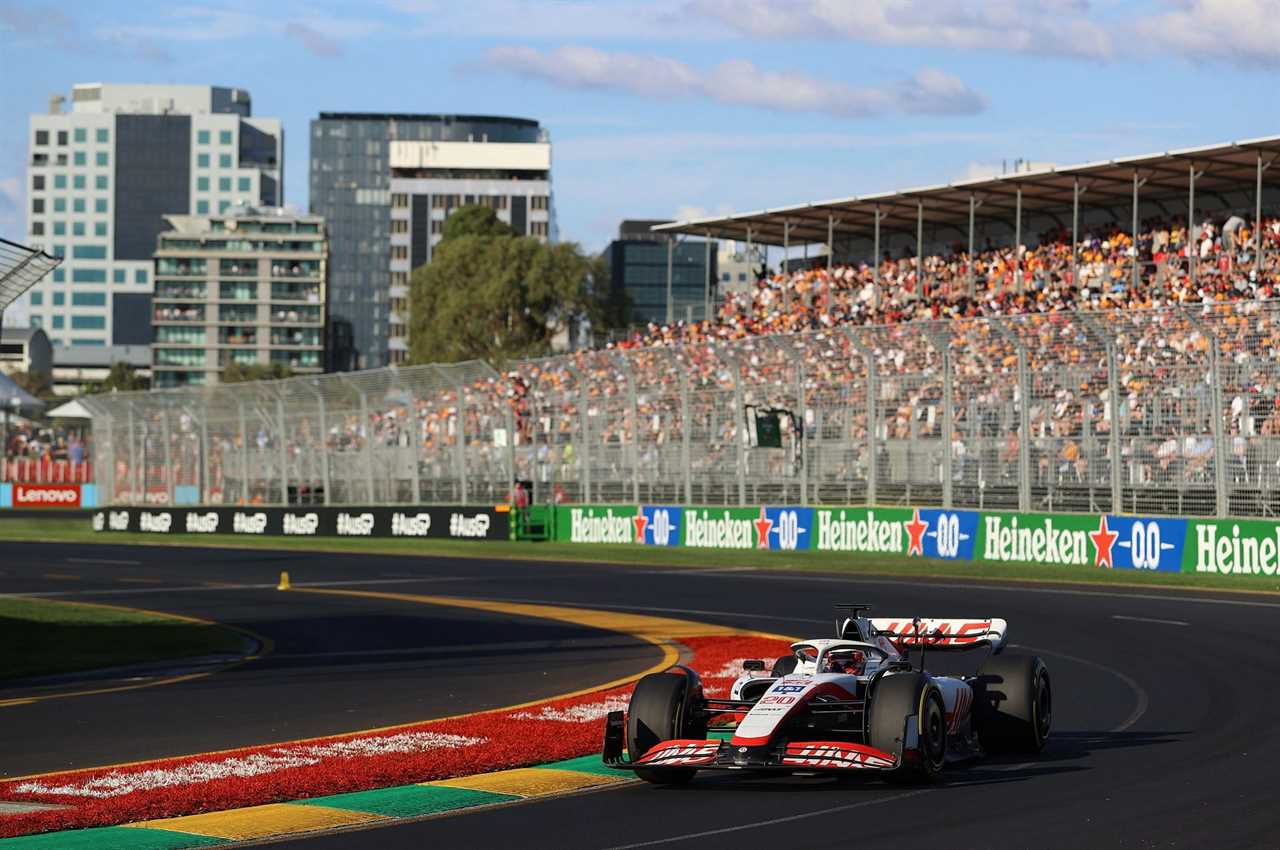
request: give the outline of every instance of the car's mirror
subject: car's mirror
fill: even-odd
[[[744,670],[749,672],[762,671],[765,669],[765,665],[763,661],[758,659],[748,659],[743,662],[743,666]]]

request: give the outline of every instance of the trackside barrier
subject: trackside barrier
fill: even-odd
[[[1175,572],[1195,572],[1274,577],[1280,569],[1280,522],[1127,516],[1121,515],[957,511],[932,508],[763,506],[747,508],[694,507],[674,505],[556,505],[553,539],[563,542],[624,544],[696,548],[828,551],[965,561],[1028,562],[1051,565]]]
[[[0,509],[13,509],[17,510],[32,509],[42,510],[91,508],[97,506],[97,490],[94,484],[68,484],[28,482],[0,482]]]
[[[410,507],[281,508],[277,507],[221,508],[154,508],[120,507],[95,511],[92,520],[94,530],[102,532],[137,532],[157,534],[226,534],[260,536],[335,537],[388,537],[481,540],[509,540],[511,535],[510,513],[507,506],[433,506]]]

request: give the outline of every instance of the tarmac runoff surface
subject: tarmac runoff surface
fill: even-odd
[[[31,771],[9,766],[15,750],[36,770],[95,764],[327,733],[432,716],[434,692],[449,692],[448,713],[536,697],[541,675],[524,677],[501,644],[534,642],[562,624],[458,617],[458,611],[426,608],[401,628],[387,607],[316,609],[317,596],[274,593],[279,569],[290,569],[295,583],[631,610],[803,636],[828,634],[832,601],[870,602],[885,615],[1000,616],[1009,620],[1011,641],[1043,655],[1055,680],[1055,733],[1039,759],[986,762],[925,789],[889,787],[873,782],[707,776],[682,789],[660,789],[626,781],[561,796],[515,790],[457,817],[406,808],[407,822],[369,811],[319,826],[345,829],[276,843],[284,847],[488,847],[514,843],[524,848],[831,846],[832,836],[866,846],[927,842],[949,847],[1278,846],[1280,825],[1273,796],[1280,735],[1269,718],[1277,699],[1280,601],[1257,596],[967,584],[765,572],[699,572],[628,567],[230,551],[8,544],[0,578],[6,589],[175,611],[252,628],[276,641],[276,655],[205,679],[115,694],[42,702],[40,713],[23,721],[24,705],[1,709],[0,746],[8,776]],[[609,678],[598,663],[625,674],[649,666],[654,648],[611,635],[612,647],[546,648],[516,656],[532,667],[559,661],[558,678],[543,695]],[[480,669],[426,652],[421,630],[435,628],[495,662]],[[193,687],[222,710],[191,716]],[[345,640],[374,655],[332,658]],[[599,632],[569,630],[560,642],[601,640]],[[355,693],[362,698],[334,712],[333,699]],[[255,666],[284,664],[255,682]],[[113,723],[136,723],[128,734],[112,733]],[[188,715],[166,726],[163,718],[177,710]],[[498,676],[507,684],[499,695],[490,686]],[[140,710],[151,722],[130,720]]]

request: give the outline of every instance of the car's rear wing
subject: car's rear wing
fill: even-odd
[[[901,648],[924,647],[928,649],[947,650],[961,650],[989,647],[996,653],[1003,647],[1007,630],[1007,623],[1004,619],[918,618],[900,618],[873,618],[869,621],[875,629]]]

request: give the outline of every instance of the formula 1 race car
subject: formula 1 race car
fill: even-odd
[[[1049,672],[1039,657],[1002,652],[1008,624],[1000,619],[867,618],[865,605],[837,605],[836,638],[795,642],[790,655],[777,659],[769,673],[760,659],[746,662],[727,699],[705,697],[699,675],[684,665],[644,677],[636,684],[626,712],[610,712],[606,725],[603,758],[607,766],[630,771],[653,784],[685,784],[701,769],[836,775],[868,770],[892,781],[929,781],[947,764],[970,761],[992,752],[1039,752],[1050,733],[1052,704]],[[953,676],[932,675],[924,670],[925,651],[952,651],[987,650],[975,675]],[[727,734],[709,739],[709,730]],[[908,657],[919,649],[918,664]]]

